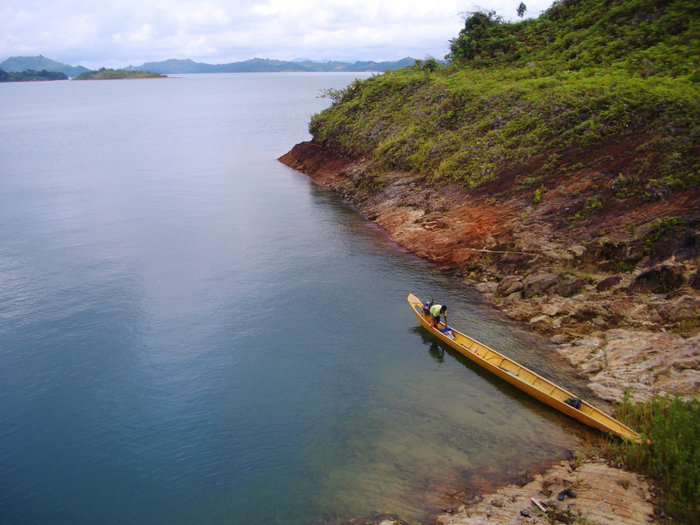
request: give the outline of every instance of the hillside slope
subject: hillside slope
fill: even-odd
[[[465,27],[451,43],[451,61],[446,67],[431,59],[409,68],[353,83],[344,90],[329,92],[334,105],[311,119],[312,142],[299,145],[280,160],[341,193],[407,248],[453,271],[476,286],[496,306],[550,337],[602,398],[616,400],[629,388],[636,398],[645,398],[657,391],[692,395],[700,393],[700,306],[698,266],[700,255],[700,179],[697,123],[700,117],[698,59],[699,7],[690,1],[568,0],[557,2],[537,19],[505,24],[493,13],[472,13],[465,21]]]
[[[22,72],[28,70],[40,71],[45,70],[51,72],[59,72],[65,74],[66,76],[73,77],[85,72],[90,71],[86,68],[81,66],[72,66],[58,62],[40,55],[28,57],[11,57],[0,63],[0,68],[8,72]]]

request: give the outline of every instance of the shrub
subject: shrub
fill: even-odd
[[[644,238],[644,246],[647,251],[655,244],[662,239],[670,237],[681,227],[685,225],[685,221],[681,218],[672,216],[657,219],[653,227]]]
[[[647,403],[633,404],[627,395],[617,409],[617,415],[621,421],[639,431],[643,439],[642,443],[611,441],[611,450],[619,463],[626,467],[651,476],[659,483],[662,490],[662,498],[661,503],[666,513],[681,523],[698,523],[700,516],[700,428],[700,403],[696,397],[687,402],[680,398],[661,397],[657,396]]]

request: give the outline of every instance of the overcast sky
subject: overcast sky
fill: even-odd
[[[210,63],[225,63],[259,57],[286,60],[305,58],[316,60],[396,60],[408,56],[421,59],[430,56],[441,58],[448,52],[449,40],[455,37],[464,25],[464,13],[478,9],[495,11],[507,20],[517,20],[516,10],[521,0],[487,0],[480,2],[449,0],[0,0],[0,60],[15,56],[41,55],[72,65],[119,67],[172,58],[187,59]],[[526,17],[535,17],[552,5],[552,0],[523,0],[527,7]]]

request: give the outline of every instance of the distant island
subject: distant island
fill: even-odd
[[[126,66],[122,71],[149,72],[163,74],[223,73],[280,72],[384,72],[411,66],[416,63],[416,59],[409,57],[394,61],[354,61],[356,62],[298,60],[288,61],[259,58],[222,64],[209,64],[186,59],[171,59],[158,62],[145,63],[139,66]],[[55,72],[60,72],[72,78],[76,78],[91,70],[82,66],[70,66],[40,55],[29,57],[11,57],[0,63],[0,68],[9,73],[22,72],[29,70]]]
[[[33,70],[27,70],[19,72],[8,72],[0,68],[0,82],[13,82],[36,81],[67,80],[68,78],[66,74],[59,72],[49,71],[43,70],[39,71]]]
[[[72,80],[103,80],[126,79],[160,78],[167,78],[167,76],[149,71],[133,71],[121,69],[110,69],[102,68],[98,70],[85,72],[77,76]]]
[[[36,71],[61,72],[68,77],[75,77],[90,70],[82,66],[72,66],[58,62],[40,55],[29,57],[11,57],[0,63],[0,68],[6,72],[11,73],[17,73],[31,70]]]

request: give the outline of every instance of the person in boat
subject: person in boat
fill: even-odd
[[[447,315],[446,311],[447,307],[445,305],[435,304],[430,307],[429,311],[432,318],[432,326],[437,329],[439,324],[441,315],[444,316],[444,323],[447,328]]]

